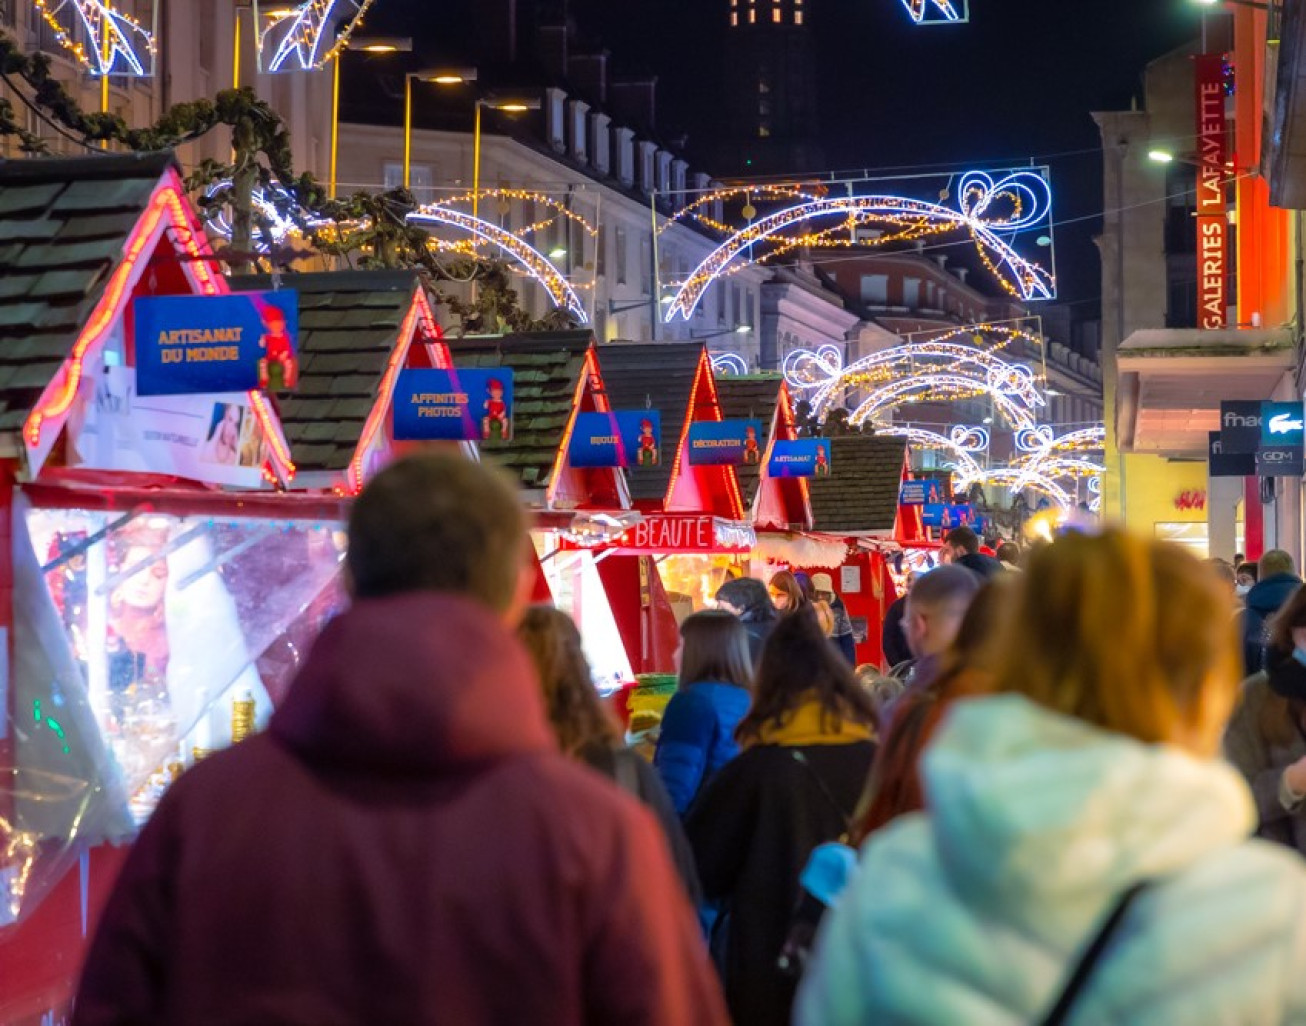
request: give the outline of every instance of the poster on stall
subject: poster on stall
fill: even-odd
[[[777,478],[792,477],[828,477],[831,472],[830,442],[826,439],[802,439],[793,441],[776,441],[773,445],[768,465],[769,476]]]
[[[512,370],[465,370],[413,369],[401,371],[398,376],[393,402],[394,439],[406,441],[447,440],[452,441],[506,442],[512,439],[514,399]]]
[[[578,413],[568,451],[569,459],[573,467],[596,468],[612,467],[633,468],[661,466],[662,461],[660,412],[655,410],[636,410],[605,413]]]
[[[113,365],[83,380],[83,394],[69,421],[69,465],[96,469],[172,475],[211,484],[256,488],[263,486],[263,467],[269,455],[266,436],[245,392],[196,396],[140,396],[136,389],[136,369]]]
[[[922,522],[925,527],[947,530],[958,527],[972,524],[975,518],[974,509],[971,505],[937,504],[931,504],[923,507],[922,516]]]
[[[922,506],[936,504],[942,501],[941,493],[938,480],[933,479],[922,479],[904,482],[900,488],[899,505],[904,506]]]
[[[261,389],[277,392],[295,389],[298,376],[296,341],[298,326],[298,297],[294,289],[215,296],[142,297],[133,303],[138,392],[148,396],[206,394]]]
[[[757,420],[728,420],[717,422],[695,422],[691,424],[688,436],[688,462],[692,465],[731,465],[760,466],[762,451],[762,431],[761,422]]]

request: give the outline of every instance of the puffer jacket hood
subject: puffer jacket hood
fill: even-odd
[[[1281,608],[1302,583],[1300,578],[1292,574],[1277,574],[1266,578],[1253,586],[1246,596],[1245,605],[1263,616],[1269,616]]]
[[[1287,848],[1247,839],[1256,820],[1247,784],[1223,761],[1199,759],[1171,746],[1147,745],[1050,712],[1016,695],[961,700],[953,708],[923,759],[927,813],[903,816],[867,841],[855,876],[826,923],[804,980],[794,1021],[799,1026],[965,1023],[969,1026],[1023,1026],[1046,1017],[1085,946],[1126,888],[1142,881],[1153,885],[1136,901],[1081,995],[1072,1016],[1075,1023],[1221,1024],[1306,1023],[1306,866]]]
[[[430,774],[555,748],[532,661],[508,628],[489,609],[465,599],[434,593],[414,593],[359,602],[327,626],[313,647],[284,704],[271,718],[271,733],[308,760],[381,773]]]

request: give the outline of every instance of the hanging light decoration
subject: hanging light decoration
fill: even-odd
[[[117,75],[133,77],[147,77],[153,74],[157,40],[153,29],[154,3],[150,2],[149,27],[125,11],[115,8],[109,0],[33,0],[35,10],[54,35],[58,43],[79,64],[94,76]]]
[[[349,38],[375,0],[304,0],[298,3],[279,3],[268,0],[254,0],[254,12],[258,28],[257,43],[259,70],[265,73],[325,68],[348,44]]]

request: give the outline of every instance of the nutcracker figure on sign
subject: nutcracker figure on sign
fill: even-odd
[[[482,440],[487,441],[508,441],[511,437],[511,420],[505,398],[505,388],[503,382],[498,379],[491,379],[487,385],[488,397],[484,404],[484,415],[482,425]]]
[[[286,329],[286,318],[284,312],[276,306],[268,305],[262,308],[261,314],[265,330],[258,342],[262,351],[258,366],[260,386],[264,391],[280,391],[293,389],[297,382],[297,365],[292,338]]]
[[[745,465],[758,465],[760,461],[760,448],[756,428],[752,425],[747,425],[746,429],[744,446],[743,461]]]
[[[654,434],[654,426],[651,420],[646,418],[640,422],[640,434],[638,442],[638,452],[637,465],[643,467],[659,466],[660,456],[657,439]]]
[[[830,473],[830,466],[825,445],[819,445],[816,447],[815,468],[815,476],[822,477],[827,477]]]

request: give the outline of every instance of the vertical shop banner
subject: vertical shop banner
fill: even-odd
[[[432,440],[498,442],[511,440],[513,428],[513,376],[511,370],[459,370],[413,369],[402,371],[398,376],[393,401],[394,438],[398,441],[425,441]]]
[[[793,477],[829,477],[832,465],[830,443],[828,439],[802,439],[793,441],[776,441],[772,448],[768,466],[768,475],[776,478]]]
[[[691,424],[688,436],[688,462],[692,465],[760,465],[762,452],[762,431],[761,422],[756,420],[728,420],[719,422],[695,422]]]
[[[662,461],[660,412],[655,410],[636,410],[605,413],[578,413],[568,449],[569,460],[574,467],[600,468],[607,467],[637,468],[660,466]]]
[[[147,396],[225,393],[255,389],[281,391],[293,389],[297,383],[298,296],[294,289],[215,296],[142,297],[133,303],[138,394]]]
[[[1196,117],[1198,152],[1197,214],[1198,325],[1205,329],[1226,327],[1227,321],[1229,270],[1228,222],[1225,184],[1228,178],[1228,144],[1226,115],[1225,60],[1223,54],[1204,54],[1196,57]]]

